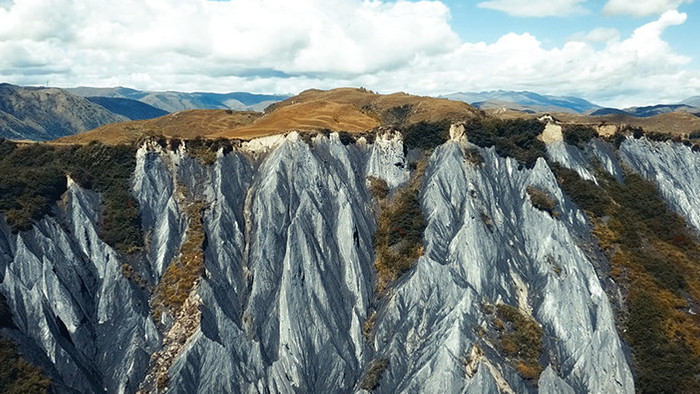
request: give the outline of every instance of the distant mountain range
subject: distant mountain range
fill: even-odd
[[[677,104],[661,104],[649,106],[627,108],[623,109],[603,107],[577,97],[545,95],[527,91],[512,91],[496,90],[498,91],[474,92],[462,92],[445,95],[440,97],[454,100],[463,101],[483,110],[503,109],[527,113],[560,112],[597,116],[621,114],[637,117],[650,117],[662,114],[676,112],[682,112],[700,116],[700,96],[691,97]]]
[[[162,92],[148,91],[142,91],[123,87],[107,88],[78,87],[65,89],[70,93],[85,97],[104,97],[136,100],[168,112],[174,112],[192,109],[221,109],[261,111],[269,105],[288,98],[288,95],[273,95],[255,94],[244,92],[220,93],[195,92],[191,93],[171,91]]]
[[[527,91],[512,91],[496,90],[498,91],[474,92],[459,92],[441,96],[439,97],[466,102],[480,109],[498,109],[503,108],[517,111],[533,113],[552,112],[585,113],[589,111],[593,111],[601,107],[586,100],[576,97],[545,95]]]

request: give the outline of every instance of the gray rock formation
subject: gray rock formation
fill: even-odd
[[[619,149],[622,161],[634,171],[657,184],[662,195],[672,209],[684,217],[696,230],[700,233],[700,154],[692,151],[690,147],[681,144],[668,141],[664,142],[656,142],[645,139],[635,139],[629,138],[623,142]]]
[[[310,145],[295,133],[250,142],[228,154],[219,153],[213,166],[203,166],[182,148],[174,152],[147,143],[138,152],[132,190],[140,205],[147,246],[141,260],[130,262],[150,284],[157,284],[183,242],[187,225],[180,192],[204,201],[205,273],[194,290],[201,314],[198,327],[170,358],[168,392],[357,392],[373,359],[389,361],[375,392],[634,392],[634,384],[608,299],[586,244],[590,229],[584,214],[565,197],[544,159],[530,169],[519,169],[515,160],[498,157],[492,149],[478,148],[484,164],[472,164],[465,154],[470,144],[460,137],[437,148],[431,156],[420,189],[420,202],[428,224],[424,237],[424,253],[413,269],[400,278],[382,299],[374,295],[373,236],[376,226],[376,203],[367,189],[366,176],[382,177],[394,189],[410,179],[401,139],[387,133],[374,143],[342,144],[337,135],[315,137]],[[15,234],[0,220],[0,290],[7,297],[17,328],[9,331],[29,356],[51,375],[59,391],[96,392],[136,392],[149,370],[149,358],[160,348],[162,335],[150,314],[148,292],[123,276],[120,256],[97,237],[98,196],[71,183],[54,216],[44,218],[30,231]],[[625,165],[656,181],[667,199],[697,227],[699,205],[692,189],[697,180],[698,154],[680,145],[628,139],[619,151]],[[537,386],[520,376],[512,361],[497,349],[487,306],[499,303],[510,304],[539,323],[543,330],[542,372]],[[551,159],[594,177],[592,157],[615,176],[623,176],[618,158],[608,145],[594,141],[584,150],[555,143],[549,147]],[[556,203],[556,216],[534,208],[527,193],[528,185],[547,192]],[[370,309],[377,312],[367,341],[365,326]]]

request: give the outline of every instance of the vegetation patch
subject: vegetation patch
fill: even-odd
[[[562,130],[564,141],[568,144],[577,146],[582,147],[593,138],[598,136],[597,131],[593,127],[588,125],[574,124],[562,124]]]
[[[449,140],[449,131],[451,123],[448,119],[440,122],[427,122],[423,121],[409,125],[401,130],[404,138],[404,143],[407,149],[419,148],[428,151],[433,149]]]
[[[495,342],[500,350],[522,377],[536,382],[543,370],[539,360],[542,350],[542,340],[544,332],[537,322],[532,318],[522,313],[518,308],[505,304],[497,304],[494,308],[488,305],[487,310],[491,315],[492,323],[496,330]]]
[[[556,202],[548,193],[533,186],[529,186],[525,189],[530,199],[531,204],[537,209],[548,213],[550,216],[555,218],[559,216],[559,212],[555,210],[556,206]]]
[[[623,185],[599,168],[597,176],[600,186],[580,178],[576,172],[554,165],[553,169],[563,190],[588,214],[601,247],[610,259],[612,275],[624,291],[629,314],[624,317],[623,335],[631,348],[634,362],[637,390],[642,393],[700,392],[700,319],[697,314],[700,298],[700,240],[680,216],[670,211],[660,196],[654,184],[633,173],[627,173]]]
[[[24,394],[27,393],[46,393],[50,385],[50,380],[42,373],[41,369],[25,361],[18,352],[15,346],[10,340],[5,338],[0,334],[0,370],[0,393]],[[12,317],[4,296],[0,293],[0,327],[12,327]]]
[[[44,376],[42,372],[39,368],[28,363],[19,355],[13,343],[4,338],[0,338],[0,363],[2,363],[2,368],[0,368],[0,392],[11,394],[46,393],[50,385],[50,380]]]
[[[78,146],[67,146],[57,147],[42,143],[20,144],[0,139],[0,178],[0,212],[4,214],[13,232],[30,230],[33,222],[50,213],[53,205],[67,189],[66,175],[70,175],[81,186],[100,193],[102,200],[100,226],[100,236],[107,244],[124,253],[132,252],[143,245],[137,201],[131,196],[129,181],[135,167],[135,146],[109,146],[98,143]]]
[[[382,294],[389,284],[395,280],[402,274],[410,269],[423,252],[423,233],[427,224],[423,216],[418,197],[418,193],[416,189],[407,186],[396,191],[395,195],[389,199],[385,199],[380,202],[380,211],[378,221],[378,228],[374,236],[374,244],[376,256],[375,267],[378,278],[377,291]]]
[[[189,155],[194,158],[202,165],[208,166],[214,164],[218,150],[222,149],[224,154],[231,152],[236,144],[241,142],[236,140],[230,140],[221,138],[217,139],[206,139],[200,137],[184,141],[186,148]]]
[[[480,165],[484,163],[484,159],[478,149],[470,148],[472,149],[466,149],[464,153],[465,160],[470,163],[476,166]]]
[[[528,120],[523,119],[503,120],[492,118],[470,120],[465,123],[465,132],[469,141],[481,147],[489,147],[494,146],[497,153],[503,157],[511,157],[527,167],[532,169],[538,157],[546,157],[546,145],[537,138],[544,130],[545,125],[536,119]]]
[[[374,360],[370,363],[369,367],[361,383],[360,388],[368,391],[372,391],[379,387],[379,383],[384,372],[388,366],[388,360],[385,358],[379,358]]]
[[[377,314],[376,310],[372,310],[363,325],[363,336],[365,340],[365,341],[369,342],[371,340],[374,327],[376,323]]]
[[[184,241],[177,256],[169,265],[155,290],[152,311],[156,322],[160,321],[163,313],[168,310],[173,316],[181,309],[197,281],[204,273],[204,249],[205,236],[202,218],[202,212],[206,207],[206,202],[198,200],[185,202],[185,214],[187,218],[187,228]]]
[[[389,188],[386,181],[383,179],[372,176],[368,176],[367,179],[369,183],[369,189],[373,197],[380,200],[384,200],[388,196],[389,192]]]

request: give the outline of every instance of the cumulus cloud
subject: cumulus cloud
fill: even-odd
[[[585,13],[586,11],[582,4],[587,0],[491,0],[489,1],[481,2],[477,4],[478,7],[492,9],[504,12],[511,16],[524,17],[543,17],[556,16],[554,17],[568,16],[574,14]]]
[[[560,47],[546,48],[535,35],[509,33],[490,43],[462,42],[449,25],[450,10],[438,1],[304,0],[237,0],[223,3],[201,0],[124,0],[116,2],[99,2],[88,0],[21,0],[0,8],[0,78],[10,83],[64,86],[128,86],[140,89],[196,91],[235,91],[294,93],[312,87],[364,86],[382,92],[407,91],[418,95],[494,89],[533,90],[545,93],[578,95],[606,105],[648,104],[652,101],[672,101],[696,94],[700,86],[700,73],[681,70],[690,59],[676,53],[661,36],[666,29],[685,22],[687,15],[671,10],[623,38],[616,29],[597,29],[573,37]],[[575,10],[582,1],[549,2],[561,14]],[[539,8],[540,2],[527,2]]]
[[[603,9],[603,13],[609,15],[632,15],[638,17],[663,14],[665,12],[671,10],[675,10],[681,5],[685,3],[692,3],[694,0],[609,0],[605,5]]]
[[[452,50],[460,44],[459,39],[449,26],[449,9],[443,4],[435,1],[393,2],[350,0],[303,0],[291,2],[286,0],[239,0],[228,2],[185,0],[167,2],[162,0],[105,2],[65,0],[21,0],[7,10],[0,8],[0,50],[9,56],[0,59],[0,69],[9,67],[18,61],[9,49],[10,43],[21,41],[29,42],[31,48],[46,44],[49,53],[66,56],[72,64],[74,76],[97,77],[93,71],[105,67],[115,67],[115,72],[130,69],[136,74],[153,69],[153,77],[161,78],[171,64],[173,72],[185,75],[210,72],[233,76],[246,73],[250,69],[268,69],[294,75],[325,75],[333,77],[345,77],[399,67],[414,58],[417,54],[430,56]]]

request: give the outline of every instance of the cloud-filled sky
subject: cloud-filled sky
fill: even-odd
[[[264,93],[297,93],[308,88],[330,88],[342,86],[362,86],[383,93],[402,91],[416,94],[437,95],[461,91],[508,90],[529,90],[547,94],[579,96],[600,104],[620,107],[677,101],[700,94],[700,3],[689,0],[486,0],[475,1],[337,0],[120,0],[0,0],[0,81],[24,85],[79,86],[125,86],[147,90],[216,91],[246,91]]]

